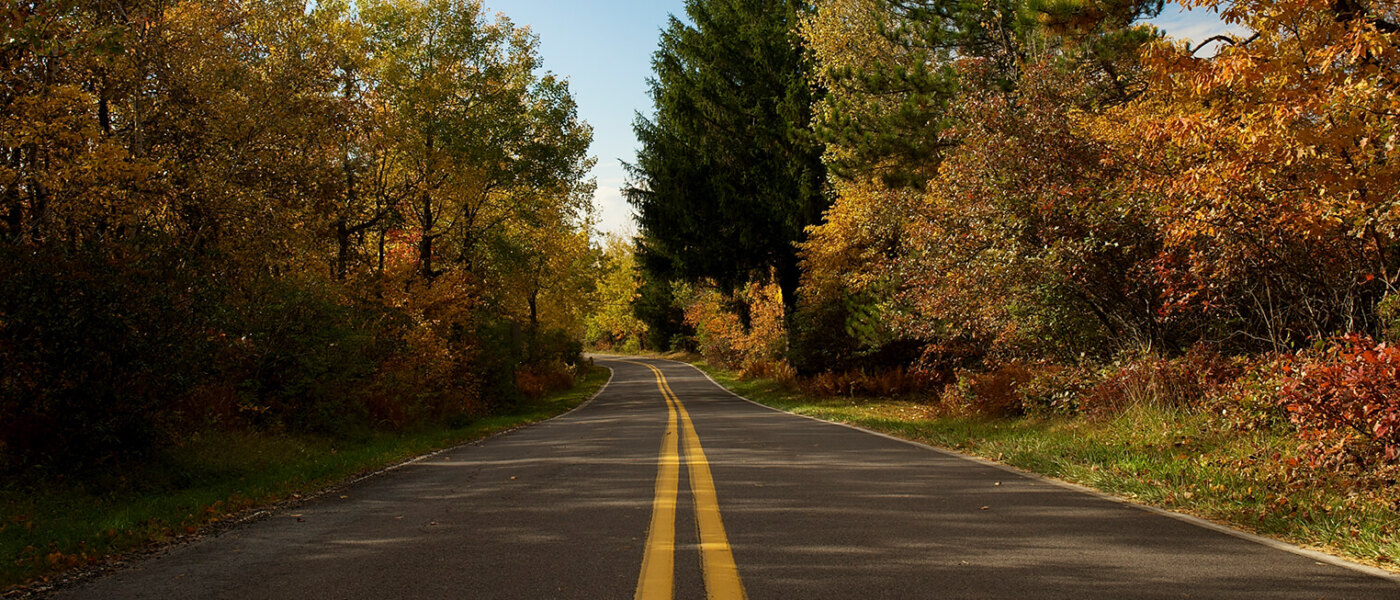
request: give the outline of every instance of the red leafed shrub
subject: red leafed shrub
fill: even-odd
[[[1086,394],[1082,407],[1085,412],[1102,415],[1115,413],[1132,406],[1152,406],[1191,409],[1201,406],[1205,399],[1240,376],[1242,370],[1237,364],[1204,345],[1196,345],[1184,356],[1173,359],[1149,357],[1128,361],[1112,371]]]
[[[1400,349],[1384,343],[1377,343],[1370,338],[1353,334],[1336,340],[1321,359],[1314,362],[1300,362],[1299,366],[1290,370],[1282,391],[1282,401],[1303,438],[1314,443],[1314,461],[1323,464],[1346,462],[1362,465],[1374,464],[1377,458],[1386,463],[1395,463],[1400,456]]]

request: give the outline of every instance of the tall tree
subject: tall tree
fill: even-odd
[[[1078,331],[1081,321],[1158,338],[1140,288],[1120,289],[1127,260],[1114,254],[1122,237],[1141,233],[1128,214],[1105,214],[1098,187],[1082,185],[1087,181],[1111,179],[1111,169],[1095,167],[1099,149],[1066,124],[1071,116],[1130,101],[1145,89],[1136,50],[1155,36],[1153,28],[1133,24],[1161,10],[1158,0],[820,0],[801,28],[819,64],[814,83],[828,89],[817,108],[816,129],[828,144],[825,159],[833,177],[834,206],[804,244],[803,306],[793,333],[794,367],[807,370],[880,356],[896,362],[909,354],[896,351],[921,341],[936,344],[951,338],[1003,339],[1005,332],[1045,334],[1024,318],[1038,310],[1033,322]],[[1063,306],[1089,305],[1090,319],[1070,319],[1042,305],[1064,299]],[[1085,190],[1071,203],[1062,200],[1070,190]],[[1120,244],[1143,252],[1150,242]],[[844,358],[832,348],[851,348]]]
[[[537,38],[502,16],[489,20],[480,0],[366,0],[360,10],[373,27],[375,49],[381,56],[382,92],[403,122],[401,143],[410,165],[420,177],[406,211],[417,236],[418,265],[422,279],[430,281],[452,265],[441,265],[443,258],[472,272],[484,245],[513,219],[540,219],[553,201],[578,202],[577,194],[557,193],[556,188],[579,185],[591,164],[586,154],[592,129],[580,120],[567,84],[550,74],[538,75]]]
[[[807,3],[794,0],[687,0],[686,12],[694,26],[672,17],[654,57],[651,91],[656,113],[650,118],[638,117],[634,126],[642,146],[630,168],[631,182],[625,194],[636,209],[644,241],[641,249],[647,269],[681,279],[712,278],[723,287],[734,288],[756,274],[776,273],[789,315],[795,305],[799,273],[794,243],[803,239],[804,228],[817,222],[828,203],[823,193],[824,169],[820,161],[820,145],[808,130],[815,93],[806,80],[810,66],[805,45],[794,29],[801,15],[810,10]]]

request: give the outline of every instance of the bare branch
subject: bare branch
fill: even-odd
[[[1190,54],[1194,55],[1206,46],[1214,42],[1219,42],[1228,44],[1232,46],[1243,46],[1252,42],[1261,35],[1257,32],[1245,40],[1240,40],[1234,36],[1222,34],[1213,36],[1203,41],[1192,50]]]

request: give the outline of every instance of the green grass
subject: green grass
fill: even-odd
[[[581,404],[607,382],[608,370],[594,367],[574,388],[523,404],[509,413],[483,418],[461,427],[434,427],[394,433],[375,433],[350,441],[304,435],[224,432],[205,435],[136,470],[80,481],[50,481],[38,486],[10,482],[0,489],[0,590],[52,576],[61,571],[148,546],[232,518],[255,507],[312,494],[352,478],[428,452],[474,440],[563,413]]]
[[[1385,489],[1360,489],[1346,478],[1305,469],[1296,439],[1284,432],[1244,432],[1220,428],[1208,415],[1170,409],[1138,407],[1112,418],[1094,420],[1080,417],[992,419],[946,416],[915,400],[882,398],[821,398],[809,396],[768,380],[741,380],[733,373],[698,362],[698,366],[735,393],[769,406],[821,419],[852,424],[904,438],[972,454],[1146,504],[1183,512],[1393,570],[1400,555],[1400,510],[1395,484]]]

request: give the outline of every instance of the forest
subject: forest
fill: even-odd
[[[1299,472],[1346,472],[1361,489],[1392,489],[1400,451],[1400,297],[1399,193],[1400,4],[1350,0],[1190,0],[1185,7],[1214,13],[1241,34],[1177,41],[1145,21],[1175,7],[1143,0],[841,0],[795,1],[693,0],[662,34],[651,87],[655,111],[636,120],[639,149],[626,193],[641,227],[630,253],[609,252],[614,270],[635,267],[599,290],[633,306],[633,316],[593,335],[604,345],[698,352],[712,365],[825,397],[912,397],[939,415],[1109,419],[1140,405],[1214,418],[1201,427],[1240,438],[1267,430],[1304,447]]]
[[[0,362],[0,472],[42,477],[118,470],[214,431],[290,432],[344,438],[432,423],[464,422],[572,382],[581,347],[584,308],[572,295],[593,287],[590,127],[580,119],[568,84],[541,68],[536,36],[471,0],[265,0],[38,0],[8,4],[0,19]]]
[[[678,353],[754,399],[800,411],[882,427],[934,427],[920,439],[1123,493],[1169,508],[1183,503],[1214,519],[1335,547],[1376,564],[1400,560],[1400,347],[1400,4],[1390,0],[1184,0],[1184,8],[1216,14],[1237,33],[1190,41],[1170,37],[1147,20],[1180,7],[1157,0],[693,0],[661,30],[623,194],[636,215],[636,235],[599,232],[592,136],[568,82],[545,68],[535,33],[473,0],[14,0],[0,15],[0,586],[32,579],[229,518],[240,511],[498,429],[494,417],[546,418],[537,403],[582,383],[605,385],[583,352]],[[307,471],[256,493],[247,481],[259,472],[282,479],[281,457]]]

